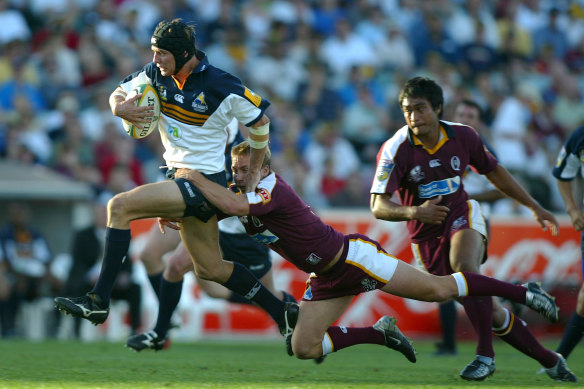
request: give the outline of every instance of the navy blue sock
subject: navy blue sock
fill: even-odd
[[[155,325],[154,330],[160,338],[164,338],[168,331],[173,313],[178,304],[179,303],[182,291],[183,280],[176,282],[171,282],[161,277],[159,301],[159,309],[156,326]]]
[[[283,319],[283,316],[285,303],[275,296],[264,286],[260,282],[246,267],[238,263],[234,263],[233,271],[230,277],[224,284],[224,286],[247,299],[253,301],[263,309],[279,324]]]
[[[452,350],[456,350],[455,337],[455,332],[457,315],[455,301],[451,300],[444,303],[439,304],[439,310],[443,336],[442,341],[442,347]]]
[[[253,303],[249,300],[245,298],[241,295],[237,293],[233,292],[232,292],[228,299],[228,301],[232,303],[243,304],[253,305]]]
[[[163,273],[161,270],[161,272],[154,274],[148,275],[148,278],[151,285],[158,299],[160,300],[160,292],[161,280],[163,279],[162,275]]]
[[[583,335],[584,329],[584,317],[580,316],[575,311],[567,325],[563,336],[559,346],[556,351],[561,354],[567,359],[569,355],[580,341]]]
[[[106,234],[104,256],[99,277],[97,282],[91,292],[97,294],[101,299],[105,306],[109,306],[110,298],[116,280],[124,260],[131,260],[127,256],[131,238],[131,234],[130,229],[124,230],[107,227]]]

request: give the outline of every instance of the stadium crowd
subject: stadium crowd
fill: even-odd
[[[91,185],[97,193],[118,193],[140,184],[165,179],[158,167],[163,164],[158,134],[136,141],[125,134],[120,120],[111,114],[107,96],[126,75],[152,61],[150,39],[154,26],[162,19],[181,18],[197,27],[197,44],[217,66],[239,77],[270,102],[272,166],[312,207],[368,207],[376,155],[382,143],[405,123],[396,97],[403,82],[414,75],[430,76],[444,88],[446,105],[444,119],[450,120],[456,103],[465,98],[479,102],[485,113],[484,121],[490,129],[487,139],[496,151],[501,163],[514,174],[546,209],[565,212],[551,170],[559,149],[572,131],[584,123],[584,107],[581,90],[584,80],[584,1],[577,0],[217,0],[0,0],[0,159],[47,167],[65,176]],[[523,212],[516,204],[500,200],[492,213]]]

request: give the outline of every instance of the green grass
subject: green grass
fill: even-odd
[[[159,352],[148,351],[133,353],[118,343],[41,342],[9,341],[1,340],[0,345],[0,388],[14,389],[27,388],[249,388],[360,388],[531,388],[574,387],[574,384],[554,382],[545,375],[536,375],[539,364],[499,341],[495,343],[497,368],[495,375],[482,383],[470,383],[459,378],[458,373],[474,356],[474,343],[459,343],[459,355],[452,357],[432,357],[433,343],[417,341],[418,362],[412,365],[403,356],[383,347],[368,345],[353,347],[328,356],[323,364],[317,365],[311,361],[297,360],[285,354],[283,342],[236,341],[232,342],[220,341],[189,343],[173,343],[170,349]],[[584,353],[578,347],[569,360],[570,367],[579,377],[584,378]],[[552,342],[547,347],[553,347],[558,343]]]

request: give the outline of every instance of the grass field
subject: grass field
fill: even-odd
[[[191,343],[173,343],[170,349],[159,352],[146,351],[139,353],[131,352],[120,343],[108,343],[50,342],[0,341],[0,388],[14,389],[27,388],[295,388],[325,389],[354,388],[535,388],[572,387],[582,385],[554,382],[545,375],[536,375],[539,364],[499,341],[495,343],[497,370],[494,376],[482,383],[471,383],[460,379],[458,373],[474,354],[474,343],[460,343],[458,355],[453,357],[433,357],[433,342],[414,342],[418,352],[418,362],[412,365],[403,356],[383,347],[368,345],[354,347],[329,355],[322,365],[287,357],[283,344],[271,340],[266,342],[250,341],[214,341]],[[584,353],[580,346],[569,359],[570,368],[584,380]],[[554,342],[546,346],[553,348],[558,343]]]

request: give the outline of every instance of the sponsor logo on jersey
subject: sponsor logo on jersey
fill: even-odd
[[[391,173],[394,167],[393,161],[389,160],[380,160],[377,167],[376,174],[375,176],[378,181],[383,181],[387,179]]]
[[[410,172],[408,176],[408,180],[415,183],[419,182],[424,179],[425,175],[420,166],[418,165],[413,168]]]
[[[366,292],[375,290],[377,285],[377,280],[369,278],[366,278],[361,281],[361,285],[363,286],[363,290]]]
[[[261,197],[262,201],[263,204],[267,203],[271,200],[271,196],[269,191],[263,188],[260,188],[257,192],[257,194]]]
[[[311,253],[305,260],[312,265],[316,265],[317,264],[323,259],[317,255],[313,253]]]
[[[441,166],[441,161],[438,159],[432,159],[431,161],[430,159],[429,166],[432,168]]]
[[[421,185],[418,187],[419,197],[422,198],[431,198],[440,195],[447,195],[455,192],[459,189],[460,185],[460,177],[456,176],[442,180],[436,181],[426,184]]]
[[[174,98],[177,102],[184,103],[184,96],[180,94],[176,94],[175,93]]]
[[[451,229],[453,231],[459,230],[461,227],[467,223],[467,220],[465,216],[461,216],[455,220],[452,224]]]
[[[161,100],[166,101],[167,101],[167,93],[166,89],[164,85],[158,85],[158,93]]]
[[[461,163],[459,157],[457,156],[453,156],[451,159],[451,166],[455,171],[459,171],[461,167]]]
[[[261,96],[260,96],[256,94],[252,91],[246,87],[244,87],[244,96],[248,99],[257,107],[259,107],[261,103],[262,99]]]
[[[181,138],[181,132],[179,127],[173,126],[169,126],[167,130],[168,135],[175,140],[177,140]]]
[[[194,110],[200,112],[204,112],[208,110],[208,108],[205,97],[204,92],[201,92],[194,100],[192,104],[193,111]]]

